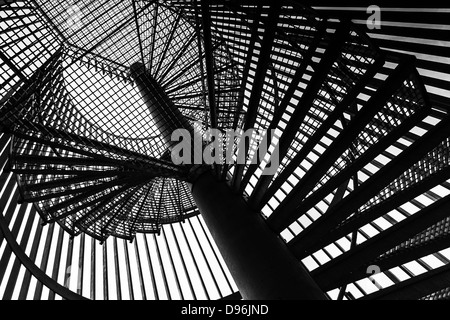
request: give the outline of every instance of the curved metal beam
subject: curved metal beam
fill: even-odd
[[[14,254],[31,274],[38,280],[43,284],[60,296],[67,300],[89,300],[89,299],[75,293],[57,282],[50,277],[35,264],[27,255],[17,242],[14,236],[9,229],[6,221],[2,214],[0,216],[0,230]]]

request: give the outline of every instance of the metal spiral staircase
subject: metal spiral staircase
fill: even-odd
[[[331,20],[297,1],[269,2],[212,1],[114,1],[103,4],[81,2],[76,5],[39,1],[5,2],[0,8],[17,29],[29,28],[24,19],[27,14],[36,18],[27,24],[40,24],[45,37],[36,41],[42,51],[39,65],[18,65],[15,59],[4,59],[18,79],[1,98],[0,121],[10,152],[2,173],[12,172],[17,181],[19,206],[32,202],[44,225],[56,223],[73,237],[80,235],[104,242],[113,237],[133,240],[137,234],[160,234],[165,225],[188,221],[199,213],[190,191],[193,170],[211,170],[218,180],[226,180],[234,192],[242,195],[253,210],[261,213],[272,230],[286,239],[287,246],[299,261],[306,261],[325,248],[336,246],[342,251],[309,272],[323,292],[338,290],[340,300],[346,293],[346,286],[366,278],[368,265],[376,265],[387,270],[448,247],[448,196],[434,196],[433,202],[398,222],[389,214],[420,195],[433,196],[432,189],[450,180],[449,159],[450,128],[448,116],[433,109],[413,56],[381,49],[360,28],[348,21]],[[147,77],[158,83],[167,103],[173,103],[189,123],[206,137],[208,129],[275,130],[266,156],[258,157],[254,149],[246,149],[246,164],[174,165],[163,137],[170,132],[161,132],[157,117],[152,116],[132,77],[130,66],[137,61],[145,65]],[[398,283],[409,298],[421,298],[450,286],[443,275],[439,284],[419,284],[419,293],[411,293]],[[396,298],[395,285],[368,294],[362,298]],[[281,161],[275,174],[262,175],[264,168],[270,165],[276,151]],[[357,238],[367,225],[379,230],[364,241]],[[375,222],[378,218],[387,220],[391,226],[383,230]],[[438,124],[427,126],[430,117],[439,119]],[[262,136],[253,141],[257,148],[264,142]],[[446,264],[441,274],[435,269],[427,272],[444,275],[448,268]],[[428,128],[423,135],[415,133],[424,125]],[[339,245],[346,238],[350,244],[346,249]],[[234,143],[235,156],[239,151],[239,140]],[[20,41],[18,33],[9,46]]]

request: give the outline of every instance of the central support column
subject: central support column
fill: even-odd
[[[168,147],[172,147],[173,143],[171,139],[172,132],[178,129],[187,129],[194,135],[194,130],[189,122],[166,94],[161,86],[147,73],[144,65],[138,61],[130,67],[131,75],[137,85],[143,99],[150,112],[157,127],[161,133],[163,139]]]
[[[247,300],[270,300],[287,299],[310,300],[323,300],[327,298],[311,277],[308,272],[291,253],[286,245],[267,225],[262,216],[252,211],[241,196],[233,193],[230,187],[226,183],[217,181],[210,172],[205,172],[192,184],[192,194],[201,213],[236,283],[243,298]]]
[[[292,254],[286,245],[268,226],[261,215],[251,210],[241,195],[234,194],[230,188],[225,182],[217,181],[210,170],[196,176],[191,183],[192,194],[201,214],[221,253],[236,283],[243,298],[250,300],[268,300],[287,299],[318,300],[327,299],[325,295],[317,285],[303,266]],[[136,63],[131,66],[131,74],[137,84],[142,96],[154,119],[169,149],[173,146],[170,138],[173,131],[181,128],[189,130],[192,134],[196,134],[190,124],[183,116],[156,81],[146,73],[145,68],[142,63]]]

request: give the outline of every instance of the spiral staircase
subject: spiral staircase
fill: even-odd
[[[336,20],[298,1],[94,1],[35,1],[1,1],[3,43],[1,53],[3,71],[0,108],[2,183],[0,224],[2,247],[0,282],[4,281],[3,298],[129,299],[206,299],[239,298],[239,292],[197,208],[189,187],[195,170],[210,171],[244,199],[286,243],[293,255],[306,266],[315,282],[331,299],[397,299],[446,298],[450,287],[449,262],[442,252],[449,248],[450,120],[446,111],[435,106],[416,67],[417,57],[380,47],[366,33],[365,29],[344,18]],[[138,61],[146,67],[146,76],[158,83],[168,103],[173,103],[187,121],[208,140],[208,129],[274,131],[267,154],[257,156],[265,136],[254,138],[255,148],[246,148],[246,162],[233,164],[174,165],[157,117],[149,111],[129,68]],[[392,269],[406,270],[409,262],[426,269],[420,275],[410,271],[406,279],[398,279]],[[279,166],[275,174],[262,174],[278,153]],[[424,257],[441,261],[440,266],[431,266]],[[380,270],[373,278],[367,270],[373,265]],[[233,144],[235,158],[241,145],[237,139]],[[76,264],[78,281],[69,281]],[[11,280],[2,279],[7,272]]]

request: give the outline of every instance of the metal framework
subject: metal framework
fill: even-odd
[[[243,145],[246,163],[201,165],[202,170],[212,170],[217,179],[224,181],[272,228],[330,299],[447,299],[449,295],[448,271],[449,261],[450,127],[448,91],[450,51],[437,42],[445,40],[449,9],[411,9],[408,16],[392,4],[383,8],[381,29],[367,30],[365,4],[337,6],[326,1],[202,1],[198,0],[56,1],[0,1],[0,124],[2,131],[0,139],[0,296],[4,299],[215,299],[240,297],[237,288],[194,201],[189,187],[197,167],[172,164],[167,139],[172,130],[161,125],[178,113],[209,143],[208,129],[275,130],[265,155],[257,153],[265,138],[264,133]],[[155,117],[130,66],[143,65],[155,100],[167,111]],[[275,174],[262,175],[274,160],[275,152],[279,152],[279,166]],[[231,142],[235,159],[241,150],[238,139]],[[372,277],[367,268],[376,265],[382,272]]]

